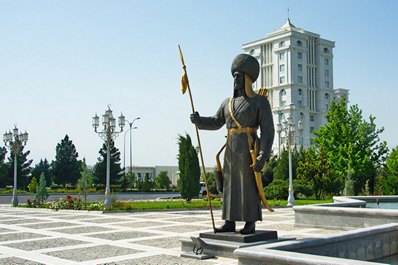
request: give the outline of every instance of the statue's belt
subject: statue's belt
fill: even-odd
[[[239,127],[241,128],[229,128],[228,131],[228,135],[238,134],[247,133],[245,134],[249,133],[253,133],[257,132],[257,128],[243,127]]]

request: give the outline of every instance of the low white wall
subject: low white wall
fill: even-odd
[[[286,241],[259,246],[244,248],[235,250],[234,253],[238,258],[241,265],[249,265],[272,264],[276,265],[293,264],[347,264],[351,265],[368,264],[381,264],[368,261],[392,255],[398,254],[398,224],[387,224],[368,228],[364,228],[342,233],[332,236],[321,238],[290,241]]]
[[[380,201],[398,201],[398,196],[373,196],[371,197],[334,197],[335,203],[293,207],[295,214],[295,226],[302,227],[313,227],[331,229],[350,230],[356,228],[360,228],[390,223],[394,222],[398,222],[398,210],[366,208],[354,208],[357,207],[365,207],[366,203],[365,199],[376,201],[377,199]]]

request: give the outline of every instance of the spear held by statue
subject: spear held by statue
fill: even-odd
[[[212,224],[214,232],[216,232],[215,224],[214,219],[211,201],[210,194],[208,187],[207,177],[206,176],[206,172],[201,145],[198,126],[196,125],[195,125],[197,140],[198,142],[199,152],[202,168],[203,179],[205,184],[207,196],[210,212]],[[182,85],[182,93],[185,94],[187,90],[190,98],[191,107],[192,109],[192,113],[195,113],[195,111],[192,94],[191,91],[188,77],[186,67],[180,45],[178,45],[180,58],[182,63],[183,73],[181,81]]]

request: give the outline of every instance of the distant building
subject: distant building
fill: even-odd
[[[138,166],[134,166],[132,167],[132,171],[137,177],[137,179],[142,180],[146,178],[144,177],[148,177],[153,180],[157,176],[158,176],[161,171],[166,171],[169,178],[172,184],[173,185],[177,186],[177,182],[179,177],[179,170],[178,166],[156,166],[152,167]],[[214,172],[214,168],[208,167],[207,169],[206,167],[206,172]],[[130,167],[126,168],[126,172],[129,172],[129,168]]]
[[[333,80],[333,49],[336,44],[332,41],[320,38],[320,35],[296,27],[288,20],[284,25],[264,38],[243,45],[243,50],[258,59],[260,66],[260,76],[254,84],[254,89],[266,88],[272,111],[276,130],[272,153],[277,154],[286,143],[286,136],[283,130],[277,130],[288,117],[292,118],[293,124],[298,124],[299,120],[304,127],[300,136],[296,128],[295,143],[306,148],[312,144],[313,131],[326,123],[325,115],[329,108],[331,101],[343,97],[348,101],[348,90],[342,88],[334,89]]]

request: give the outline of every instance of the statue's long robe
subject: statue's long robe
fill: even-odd
[[[222,219],[232,221],[239,221],[254,222],[258,220],[262,220],[261,203],[258,193],[253,170],[250,166],[252,162],[249,150],[248,136],[245,132],[238,134],[230,134],[227,139],[227,143],[224,157],[223,178],[223,204]],[[252,98],[246,97],[238,97],[232,99],[232,112],[238,122],[243,127],[260,128],[260,138],[259,151],[263,151],[264,155],[269,158],[271,151],[274,135],[274,129],[272,115],[269,103],[267,97],[256,95]],[[221,105],[214,117],[201,117],[198,125],[199,129],[214,130],[220,129],[225,124],[228,129],[238,127],[229,113],[229,97]],[[257,140],[257,133],[252,133],[253,139]]]

